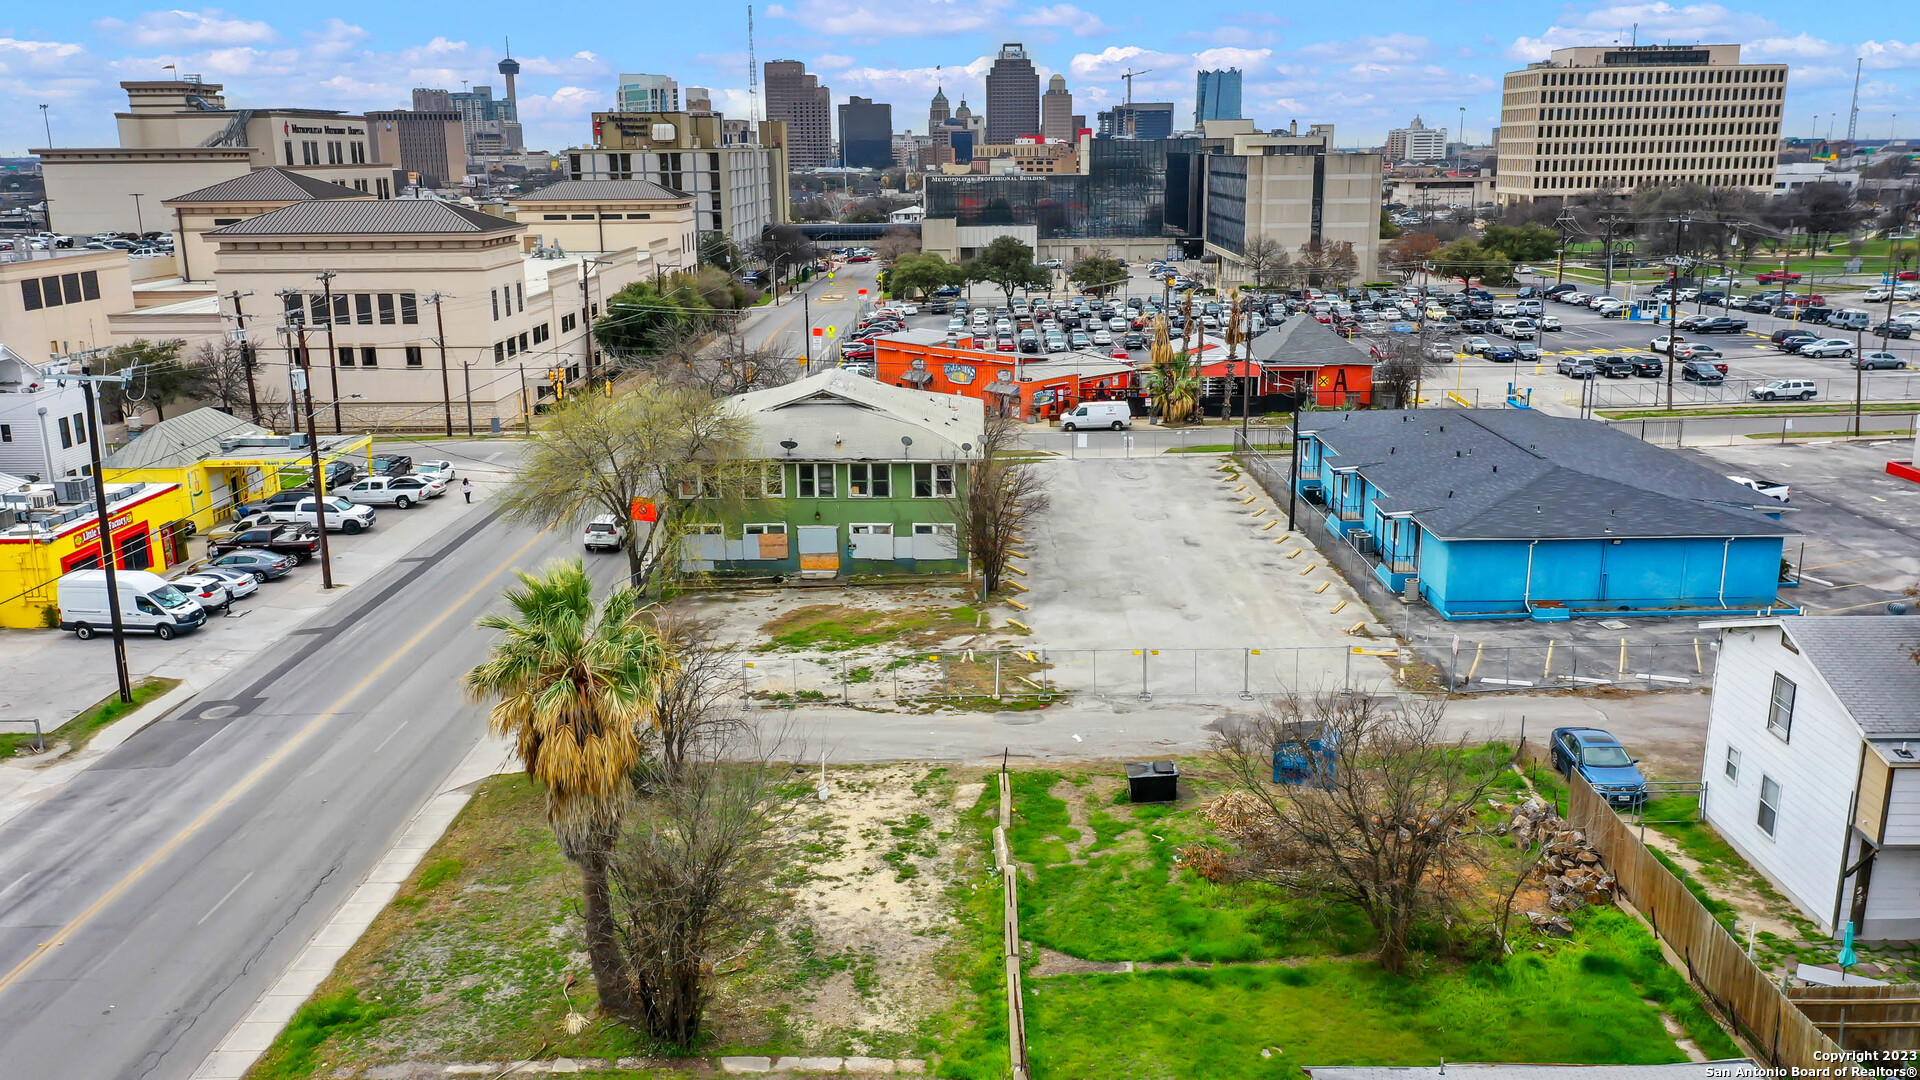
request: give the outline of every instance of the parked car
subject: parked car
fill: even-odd
[[[240,532],[209,544],[210,553],[216,555],[239,549],[267,550],[290,556],[298,563],[318,553],[319,545],[318,534],[309,526],[289,524],[271,524]]]
[[[1556,366],[1557,373],[1573,379],[1589,379],[1594,377],[1597,373],[1596,365],[1593,359],[1586,357],[1563,357]]]
[[[1654,352],[1666,353],[1672,347],[1682,343],[1685,339],[1675,335],[1665,335],[1651,339],[1648,348]]]
[[[1817,390],[1812,380],[1798,379],[1771,381],[1754,388],[1750,392],[1750,397],[1759,400],[1771,400],[1786,399],[1807,400],[1816,396]]]
[[[371,460],[371,473],[386,476],[402,475],[412,470],[413,464],[410,456],[399,454],[377,454]]]
[[[1857,350],[1854,342],[1837,338],[1817,340],[1800,346],[1798,351],[1800,355],[1817,358],[1839,357],[1844,358],[1853,356]]]
[[[1475,336],[1468,339],[1462,347],[1462,351],[1468,355],[1482,355],[1492,346],[1486,337]]]
[[[1592,364],[1598,374],[1607,378],[1628,378],[1634,375],[1634,366],[1630,358],[1621,356],[1604,356],[1595,359]]]
[[[1727,479],[1780,502],[1784,503],[1789,501],[1790,491],[1789,485],[1761,478],[1757,478],[1728,474]]]
[[[225,610],[230,604],[232,597],[227,588],[227,581],[221,576],[209,573],[190,573],[171,578],[171,583],[209,612]]]
[[[1445,341],[1432,341],[1425,346],[1425,355],[1428,360],[1443,362],[1449,362],[1454,359],[1456,352],[1456,347],[1453,343]]]
[[[1637,768],[1638,759],[1632,758],[1618,740],[1609,732],[1595,728],[1558,728],[1553,731],[1550,740],[1550,758],[1555,769],[1570,777],[1576,772],[1600,795],[1616,806],[1634,806],[1647,801],[1648,791],[1645,778]]]
[[[582,540],[584,549],[590,551],[600,550],[617,551],[625,547],[626,537],[625,530],[612,515],[601,515],[590,520],[583,531]]]
[[[1110,428],[1116,431],[1132,427],[1131,411],[1127,403],[1091,401],[1082,403],[1073,410],[1060,416],[1060,426],[1063,431],[1075,431],[1085,428]]]
[[[235,511],[241,520],[259,516],[269,516],[283,510],[290,509],[301,501],[312,497],[313,491],[309,488],[301,487],[280,491],[254,502],[236,504]]]
[[[1504,342],[1490,344],[1482,351],[1481,356],[1485,359],[1492,362],[1509,363],[1517,362],[1519,355],[1514,346]]]
[[[322,519],[327,530],[355,534],[372,526],[377,517],[373,507],[354,503],[345,498],[331,495],[327,498]],[[321,510],[313,496],[309,494],[289,508],[271,510],[266,513],[274,522],[286,524],[312,524]]]
[[[1523,318],[1516,318],[1506,325],[1504,332],[1509,338],[1516,340],[1532,340],[1536,335],[1536,329],[1534,324],[1531,320]]]
[[[121,625],[125,630],[150,632],[164,640],[204,625],[207,612],[186,593],[150,571],[119,570],[115,581]],[[104,569],[82,569],[69,572],[57,580],[56,597],[62,630],[72,631],[81,641],[93,638],[97,628],[110,628],[113,622]]]
[[[1904,369],[1908,366],[1904,358],[1892,353],[1883,351],[1874,351],[1863,355],[1853,362],[1853,366],[1864,370],[1881,369]]]
[[[1725,374],[1712,364],[1701,361],[1690,361],[1682,363],[1681,374],[1685,381],[1711,385],[1724,384]]]
[[[296,561],[292,556],[261,550],[251,549],[241,549],[213,557],[205,561],[203,567],[236,569],[251,573],[260,582],[277,579],[284,576],[294,568]]]
[[[1871,327],[1869,333],[1883,338],[1906,339],[1911,337],[1914,329],[1913,324],[1896,321],[1887,321]]]
[[[1536,321],[1540,331],[1559,331],[1563,328],[1561,320],[1557,316],[1547,315],[1542,315]]]
[[[1729,334],[1742,332],[1746,330],[1749,324],[1747,320],[1725,317],[1716,317],[1708,320],[1696,329],[1699,333],[1725,333]]]
[[[376,475],[366,478],[343,490],[339,494],[352,502],[366,506],[394,506],[401,509],[406,509],[425,499],[418,487],[403,487],[394,482],[399,478]]]
[[[203,564],[194,569],[194,573],[209,575],[219,578],[222,582],[231,599],[239,599],[257,592],[260,581],[251,571],[241,568]]]
[[[1755,275],[1755,283],[1763,285],[1781,283],[1796,283],[1802,280],[1801,272],[1765,271]]]
[[[1129,349],[1143,349],[1149,346],[1146,335],[1140,331],[1128,331],[1123,338],[1123,345]]]
[[[1512,348],[1516,354],[1516,363],[1538,363],[1542,358],[1542,352],[1538,346],[1530,342],[1516,343]]]
[[[439,497],[446,492],[448,480],[435,474],[412,473],[402,476],[388,479],[388,483],[391,487],[401,490],[412,490],[417,492],[420,499],[430,499]]]
[[[456,472],[453,462],[445,460],[426,460],[415,462],[413,471],[415,475],[430,475],[438,477],[446,482],[456,478]]]
[[[1722,356],[1717,349],[1704,343],[1687,342],[1676,345],[1674,352],[1675,358],[1687,360],[1702,359],[1717,359]]]
[[[1627,357],[1633,374],[1637,377],[1660,377],[1664,372],[1664,361],[1661,357],[1649,354],[1635,354]]]

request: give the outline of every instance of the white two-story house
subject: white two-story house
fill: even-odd
[[[1920,659],[1920,618],[1907,616],[1797,616],[1707,623],[1721,634],[1703,768],[1705,818],[1730,844],[1822,930],[1836,934],[1849,921],[1862,939],[1920,938]]]

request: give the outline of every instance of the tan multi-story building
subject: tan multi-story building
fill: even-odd
[[[697,259],[699,224],[693,196],[646,180],[561,181],[527,194],[514,202],[515,216],[544,247],[560,246],[564,250],[616,250],[632,248],[649,254],[652,266],[664,273],[693,266]]]
[[[162,200],[175,241],[175,261],[178,277],[184,282],[213,282],[218,242],[207,238],[207,233],[297,202],[338,199],[373,200],[370,194],[275,167],[257,170],[209,186]]]
[[[0,251],[0,342],[29,363],[40,364],[55,356],[113,344],[108,315],[134,307],[129,258],[121,251],[60,249],[45,251]]]
[[[1248,242],[1266,240],[1297,259],[1301,251],[1351,244],[1355,261],[1354,281],[1374,280],[1378,261],[1382,156],[1374,152],[1335,152],[1333,125],[1312,125],[1305,135],[1292,128],[1259,133],[1250,120],[1210,120],[1202,123],[1207,140],[1227,139],[1218,152],[1195,155],[1204,168],[1206,250],[1222,258],[1222,281],[1248,281],[1244,260]]]
[[[118,147],[37,149],[46,182],[51,228],[74,235],[150,230],[165,227],[160,201],[261,168],[279,166],[383,198],[391,196],[392,166],[380,164],[370,145],[365,118],[329,110],[228,108],[220,85],[190,77],[178,80],[122,82],[129,99],[129,111],[117,113]]]
[[[1788,67],[1783,64],[1741,64],[1736,43],[1692,46],[1594,46],[1553,50],[1549,59],[1505,75],[1495,200],[1504,204],[1600,193],[1624,193],[1643,187],[1682,182],[1772,192]]]
[[[778,120],[762,121],[757,127],[758,142],[740,141],[730,137],[722,115],[678,113],[593,113],[594,146],[567,150],[567,172],[571,180],[644,180],[693,196],[699,232],[722,232],[741,245],[752,244],[769,227],[789,220],[788,129]]]
[[[366,117],[370,151],[373,160],[393,166],[409,175],[406,182],[430,189],[448,187],[460,182],[466,175],[466,140],[462,116],[456,109],[442,111],[398,110],[371,112]]]
[[[796,60],[771,60],[764,63],[764,81],[768,119],[783,122],[789,135],[787,150],[790,165],[795,168],[815,168],[833,163],[832,142],[833,105],[830,88],[819,84],[818,76],[806,73],[804,62]]]
[[[1064,175],[1079,172],[1079,158],[1076,143],[1043,141],[1039,136],[1022,137],[1009,144],[975,144],[972,151],[973,171],[983,173],[1019,173],[1029,175]]]
[[[1041,97],[1041,136],[1050,141],[1074,142],[1078,139],[1074,126],[1073,97],[1062,74],[1055,74],[1050,77],[1047,91]]]

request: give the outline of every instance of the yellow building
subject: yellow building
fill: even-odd
[[[48,625],[46,610],[57,603],[57,580],[71,570],[98,566],[101,548],[97,512],[92,502],[62,503],[59,497],[74,490],[65,485],[42,484],[2,493],[7,503],[0,510],[0,582],[0,627],[33,628]],[[105,485],[117,567],[158,572],[187,559],[187,519],[191,512],[185,489],[173,483],[116,482]],[[90,494],[91,482],[80,482]]]
[[[192,524],[192,531],[204,531],[232,517],[235,506],[259,500],[289,487],[305,484],[310,476],[310,454],[303,444],[240,420],[209,406],[160,422],[105,460],[105,477],[112,482],[145,481],[179,486],[185,505],[180,516]],[[370,463],[371,435],[321,436],[319,441],[322,466],[341,460],[354,461],[364,473]]]

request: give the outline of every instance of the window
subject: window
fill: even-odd
[[[913,498],[950,497],[955,494],[954,467],[950,464],[916,463],[913,467]]]
[[[339,366],[346,367],[354,366],[355,360],[355,350],[351,347],[339,347],[337,351],[337,361]]]
[[[848,496],[859,498],[890,498],[890,464],[874,464],[857,463],[849,465]]]
[[[85,442],[87,438],[86,425],[84,414],[76,413],[72,417],[74,436],[76,443]]]
[[[21,282],[21,286],[24,308],[28,311],[38,310],[42,308],[41,289],[39,279],[26,279]]]
[[[423,351],[421,346],[405,346],[405,361],[407,367],[423,367]]]
[[[1776,672],[1773,682],[1766,728],[1784,741],[1789,741],[1796,691],[1796,684]]]
[[[338,294],[332,299],[333,306],[332,319],[335,324],[345,325],[350,322],[350,300],[348,294]]]
[[[66,304],[76,304],[82,302],[83,297],[78,273],[63,274],[59,279],[63,283]]]
[[[412,293],[400,293],[399,297],[400,307],[400,320],[402,324],[413,325],[418,324],[418,316],[416,294]]]
[[[1726,755],[1723,767],[1724,774],[1729,781],[1737,784],[1739,779],[1740,759],[1740,751],[1736,748],[1729,746],[1726,751]]]
[[[763,467],[762,473],[761,494],[763,498],[783,498],[785,494],[784,473],[784,466],[776,464]]]
[[[375,347],[363,347],[361,350],[361,362],[363,367],[373,367],[377,366],[377,351]]]
[[[534,344],[541,344],[550,339],[550,328],[549,324],[543,323],[535,326],[532,331],[532,340]]]
[[[360,325],[373,325],[372,298],[371,294],[354,294],[355,322]]]
[[[561,329],[563,333],[570,333],[575,330],[578,320],[578,316],[571,313],[563,314],[561,321]]]
[[[552,213],[542,215],[543,220],[553,221],[566,220],[568,215],[562,213],[558,214]]]
[[[750,523],[743,526],[743,536],[770,535],[787,535],[787,527],[786,523]]]
[[[0,443],[9,443],[13,441],[13,437],[11,425],[7,424],[0,424]]]
[[[526,331],[517,336],[521,352],[529,351],[529,335]]]
[[[496,363],[502,363],[506,357],[505,348],[505,344],[501,342],[496,342],[494,346],[495,358]]]
[[[294,164],[293,149],[291,139],[283,142],[286,164],[290,166]]]
[[[494,321],[498,321],[500,317],[499,294],[498,290],[490,290],[490,295],[492,303],[492,317]]]
[[[59,278],[55,275],[41,279],[41,287],[44,306],[49,307],[61,306],[63,302]]]
[[[724,526],[719,523],[697,523],[690,523],[685,526],[687,534],[691,536],[719,536],[724,537]]]
[[[510,336],[505,343],[507,356],[512,357],[518,355],[518,339]]]
[[[678,496],[682,499],[698,499],[712,497],[713,491],[700,473],[696,471],[690,476],[677,481]]]
[[[100,296],[97,271],[84,271],[80,276],[83,299],[89,301],[98,300]]]
[[[58,421],[61,443],[63,448],[71,448],[74,444],[69,420],[62,416]]]
[[[517,302],[517,307],[519,311],[524,312],[524,287],[523,283],[516,283],[514,287],[515,295]]]
[[[377,294],[377,304],[379,312],[379,324],[384,325],[395,325],[394,294],[388,293]]]
[[[1756,821],[1760,828],[1770,837],[1775,835],[1776,831],[1778,811],[1781,799],[1779,784],[1770,777],[1763,775],[1761,781],[1758,810]]]
[[[350,145],[353,164],[366,164],[366,149],[363,143],[355,142]]]
[[[834,466],[830,463],[801,463],[797,466],[798,492],[800,498],[834,498]]]

